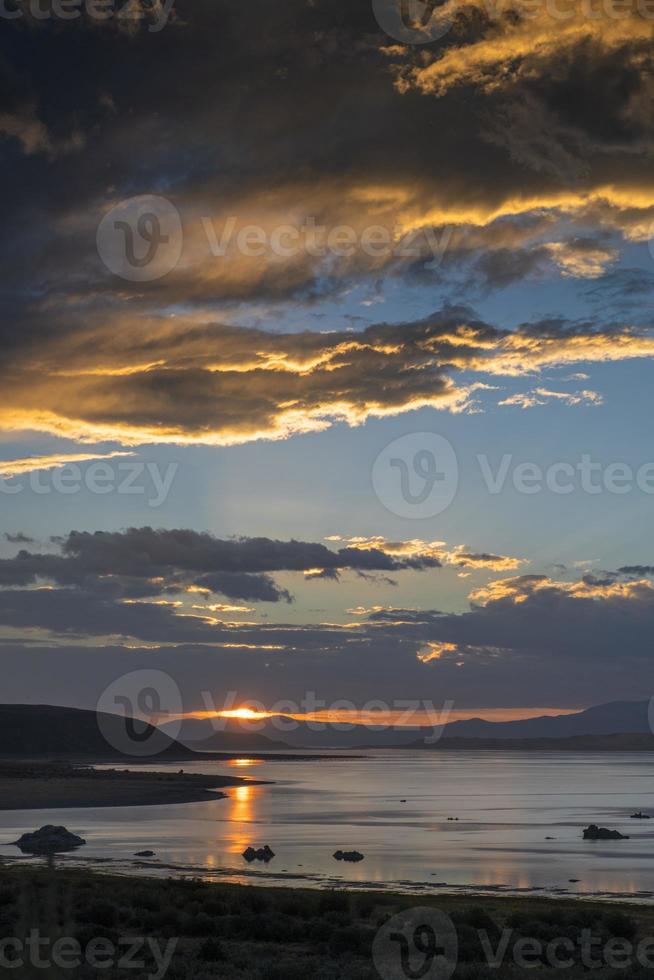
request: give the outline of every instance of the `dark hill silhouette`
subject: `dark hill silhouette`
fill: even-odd
[[[125,721],[123,717],[74,708],[36,705],[0,705],[0,758],[60,758],[129,759],[134,757],[119,748],[126,745]],[[139,758],[155,757],[159,761],[184,760],[194,758],[193,752],[163,733],[139,723],[139,733],[151,748],[151,755],[143,755]]]
[[[188,740],[184,743],[188,748],[198,752],[223,752],[227,751],[244,752],[264,752],[289,750],[289,745],[281,741],[276,741],[262,735],[225,731],[227,732],[217,732],[205,739],[199,740]]]
[[[249,730],[234,719],[224,719],[218,731],[210,719],[185,718],[180,726],[175,723],[163,723],[159,728],[170,736],[174,733],[177,740],[189,748],[198,751],[209,751],[222,752],[226,751],[255,752],[284,751],[290,748],[289,744],[281,739],[272,737],[272,732],[261,734]]]

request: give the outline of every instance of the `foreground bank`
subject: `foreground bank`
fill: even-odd
[[[383,977],[424,976],[465,980],[488,980],[499,977],[516,980],[538,966],[538,977],[604,980],[618,976],[651,977],[654,960],[654,906],[613,907],[597,903],[530,899],[415,898],[389,893],[356,893],[257,888],[194,881],[131,879],[79,872],[4,868],[0,870],[0,956],[3,968],[39,969],[50,978],[107,976],[115,980],[146,976],[154,980],[207,980],[212,977],[243,980],[373,980]]]

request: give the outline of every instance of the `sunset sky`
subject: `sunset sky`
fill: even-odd
[[[206,709],[204,695],[300,703],[308,690],[324,701],[452,701],[459,715],[580,708],[616,699],[648,699],[654,692],[654,441],[652,437],[654,230],[654,8],[601,1],[447,0],[424,29],[403,26],[393,0],[261,0],[249,6],[214,0],[134,0],[101,21],[80,4],[79,18],[38,17],[24,4],[0,20],[2,257],[0,636],[5,700],[94,707],[106,686],[135,669],[165,670],[179,684],[187,713]],[[130,242],[142,259],[152,241],[161,248],[151,266],[123,262]],[[435,503],[418,504],[431,459],[436,464]],[[453,465],[430,446],[451,445]],[[401,490],[402,463],[411,492]]]

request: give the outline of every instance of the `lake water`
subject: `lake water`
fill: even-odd
[[[11,840],[46,823],[63,824],[89,842],[80,852],[56,860],[93,865],[104,860],[107,870],[146,874],[200,875],[238,882],[319,886],[392,887],[407,891],[527,892],[650,900],[654,898],[654,822],[628,819],[636,809],[654,814],[654,759],[647,754],[470,753],[403,751],[371,751],[364,758],[300,761],[277,760],[259,763],[249,760],[185,764],[185,771],[236,775],[275,782],[227,789],[228,798],[205,803],[113,809],[0,812],[0,840]],[[582,828],[592,822],[630,834],[630,840],[593,843],[582,839]],[[247,865],[240,855],[247,845],[261,846],[268,843],[277,855],[269,864]],[[336,849],[359,849],[366,859],[355,866],[333,860]],[[133,852],[146,849],[156,850],[157,858],[141,868]],[[16,848],[1,846],[0,856],[16,857]]]

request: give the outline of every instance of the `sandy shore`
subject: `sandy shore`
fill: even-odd
[[[15,810],[97,807],[116,807],[173,804],[208,801],[226,797],[219,790],[226,787],[242,785],[247,781],[240,778],[176,773],[136,772],[117,769],[100,770],[55,764],[0,763],[0,810]]]

